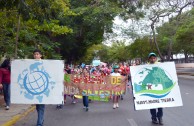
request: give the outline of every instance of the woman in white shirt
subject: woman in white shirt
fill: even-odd
[[[113,97],[113,109],[119,108],[118,99],[119,101],[119,95],[114,94]],[[113,73],[111,73],[111,76],[121,76],[121,74],[119,72],[119,67],[120,66],[116,65],[112,68],[114,69]]]

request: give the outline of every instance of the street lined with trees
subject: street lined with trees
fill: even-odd
[[[94,50],[99,50],[98,54],[101,59],[106,62],[114,62],[130,60],[136,58],[140,58],[144,61],[147,60],[146,54],[152,51],[156,52],[162,61],[168,61],[173,60],[173,55],[181,54],[185,54],[185,62],[189,62],[189,56],[193,55],[193,21],[194,13],[193,6],[194,2],[191,0],[183,0],[185,1],[175,0],[170,1],[166,0],[123,0],[82,0],[78,2],[75,0],[38,0],[34,1],[28,0],[2,0],[0,3],[0,22],[1,20],[0,29],[0,57],[29,58],[33,49],[38,48],[42,50],[45,58],[54,59],[64,59],[72,63],[77,63],[84,62],[91,63],[94,56]],[[129,26],[128,32],[123,29],[123,34],[127,34],[127,36],[132,38],[131,44],[125,45],[125,41],[111,40],[111,46],[107,46],[103,42],[108,39],[113,38],[113,21],[116,16],[119,16],[122,20],[127,21],[127,20],[140,21],[146,17],[149,21],[145,25],[150,27],[143,27],[146,29],[150,29],[148,34],[141,35]],[[169,21],[162,21],[167,17]]]

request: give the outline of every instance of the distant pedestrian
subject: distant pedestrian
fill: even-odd
[[[4,100],[6,104],[5,107],[6,110],[9,110],[10,104],[10,86],[11,70],[10,63],[10,59],[5,59],[1,65],[0,70],[0,85],[4,85],[3,86]]]

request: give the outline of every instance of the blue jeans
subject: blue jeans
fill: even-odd
[[[163,116],[163,108],[158,108],[158,112],[156,112],[156,109],[150,109],[150,112],[152,116],[152,119],[156,119],[158,116],[158,118],[162,118]]]
[[[37,115],[38,113],[37,125],[35,126],[43,126],[44,119],[44,115],[45,105],[43,104],[38,104],[36,105]]]
[[[86,107],[90,106],[88,104],[88,96],[83,96],[83,105]]]
[[[6,104],[6,106],[10,106],[10,84],[5,84],[4,82],[3,86],[4,100]]]

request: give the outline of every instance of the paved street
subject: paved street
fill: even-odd
[[[49,104],[46,108],[45,117],[45,126],[155,126],[151,122],[149,110],[138,111],[134,111],[134,108],[132,99],[131,92],[128,92],[124,97],[123,101],[120,100],[120,108],[115,110],[112,109],[112,103],[111,101],[107,103],[101,102],[94,102],[90,103],[90,108],[88,112],[86,112],[82,109],[83,105],[81,100],[76,104],[71,104],[70,98],[65,105],[62,110],[56,110],[55,106]],[[193,93],[194,88],[192,80],[179,79],[179,83],[181,91],[184,107],[166,108],[164,110],[164,120],[165,126],[194,126],[193,116],[194,108],[193,109],[194,104],[193,99],[194,91]],[[34,111],[14,125],[17,126],[35,126],[37,116],[36,111]]]
[[[177,68],[176,71],[177,69],[177,73],[183,73],[194,74],[194,68]]]

